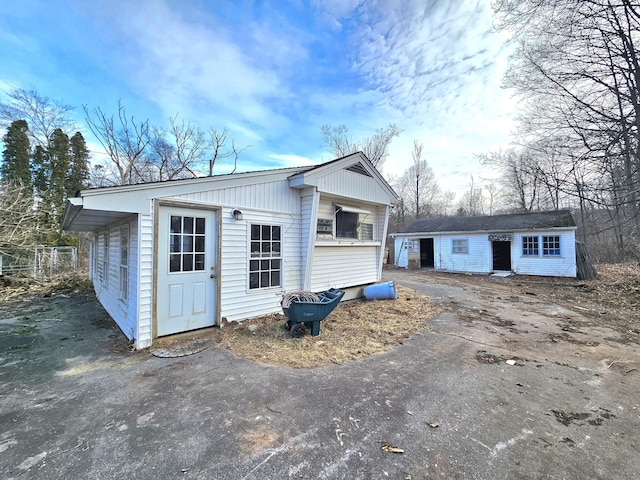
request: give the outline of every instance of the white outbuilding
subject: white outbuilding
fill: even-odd
[[[476,273],[510,272],[525,275],[576,277],[576,224],[570,211],[558,211],[471,217],[450,217],[415,220],[400,232],[389,234],[394,240],[394,263],[396,267],[409,269],[430,268],[441,271]]]
[[[317,166],[288,168],[152,183],[87,189],[68,201],[63,220],[64,230],[91,232],[89,272],[98,299],[120,328],[140,348],[149,347],[157,337],[217,325],[224,318],[234,321],[281,311],[279,303],[282,292],[299,289],[318,292],[334,287],[348,290],[355,297],[363,285],[380,282],[390,209],[397,199],[397,195],[363,153],[355,153]]]

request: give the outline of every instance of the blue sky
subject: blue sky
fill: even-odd
[[[495,174],[482,169],[473,155],[507,147],[513,124],[514,101],[500,85],[510,53],[501,34],[493,33],[490,0],[312,0],[308,1],[188,0],[67,0],[0,2],[0,101],[8,101],[3,92],[23,87],[76,107],[77,121],[83,122],[82,104],[114,114],[119,97],[130,115],[162,125],[175,114],[204,128],[226,128],[239,145],[254,145],[242,154],[239,171],[314,163],[331,159],[320,134],[322,125],[346,124],[355,140],[393,122],[404,132],[392,142],[391,153],[382,171],[386,175],[399,175],[410,165],[413,139],[424,143],[424,154],[445,189],[461,191],[468,187],[471,173],[477,181]],[[224,173],[229,166],[221,164],[216,173]]]

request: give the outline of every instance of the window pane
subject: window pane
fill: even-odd
[[[171,233],[181,233],[181,217],[177,216],[171,216]]]
[[[251,227],[251,240],[260,240],[260,225],[256,225],[252,224]]]
[[[183,233],[190,234],[194,233],[193,232],[194,217],[184,217],[183,220]]]
[[[183,246],[182,251],[185,252],[193,252],[193,237],[191,236],[183,236],[183,243],[182,241]]]
[[[251,273],[250,276],[250,288],[253,289],[258,288],[260,287],[259,280],[259,273],[255,272],[257,273]]]
[[[273,226],[272,229],[272,235],[271,239],[274,240],[280,240],[280,226]]]
[[[270,240],[271,238],[271,230],[270,226],[266,225],[263,225],[262,228],[262,235],[261,239],[264,240]]]
[[[268,242],[263,242],[261,248],[262,253],[263,255],[261,256],[270,256],[271,246],[272,245]]]
[[[205,255],[203,254],[196,254],[195,257],[195,270],[199,271],[203,271],[205,269],[204,264],[205,266]]]
[[[205,237],[201,236],[196,236],[195,239],[195,251],[198,252],[204,252],[205,250]]]
[[[279,286],[280,284],[280,272],[278,271],[272,271],[271,274],[271,286]]]
[[[275,270],[276,269],[280,270],[281,262],[282,261],[275,259],[271,261],[271,268]]]
[[[193,269],[193,256],[190,254],[183,254],[183,267],[182,271],[192,271]]]
[[[260,256],[260,243],[258,242],[251,242],[251,256],[253,257]]]
[[[336,237],[347,238],[357,238],[357,231],[358,215],[357,213],[340,211],[336,213]]]
[[[261,272],[260,275],[260,287],[269,287],[270,285],[269,281],[270,279],[269,272]]]
[[[170,252],[180,252],[181,240],[181,236],[179,235],[171,235],[170,246]]]
[[[250,263],[250,271],[253,272],[258,271],[260,262],[257,260],[251,260]]]
[[[262,260],[260,263],[260,270],[266,270],[270,269],[270,261],[268,260]]]
[[[195,233],[198,234],[204,234],[205,232],[205,218],[196,218],[195,229]]]
[[[172,272],[179,272],[180,270],[180,255],[178,254],[171,254],[170,257],[169,271]]]
[[[280,242],[273,242],[272,244],[272,248],[273,256],[279,256],[280,254]]]

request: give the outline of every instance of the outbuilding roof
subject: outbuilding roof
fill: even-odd
[[[569,210],[559,210],[558,211],[536,212],[487,216],[461,217],[450,217],[423,219],[417,219],[392,236],[398,236],[403,233],[442,233],[449,232],[453,233],[460,232],[501,232],[535,230],[555,228],[576,228],[575,220]]]

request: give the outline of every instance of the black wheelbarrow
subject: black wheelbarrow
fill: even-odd
[[[340,302],[346,291],[332,288],[317,295],[318,301],[309,301],[291,300],[288,307],[283,306],[283,311],[287,319],[284,326],[286,330],[289,330],[294,338],[301,338],[306,334],[306,330],[310,328],[312,337],[320,334],[320,322],[328,316]]]

